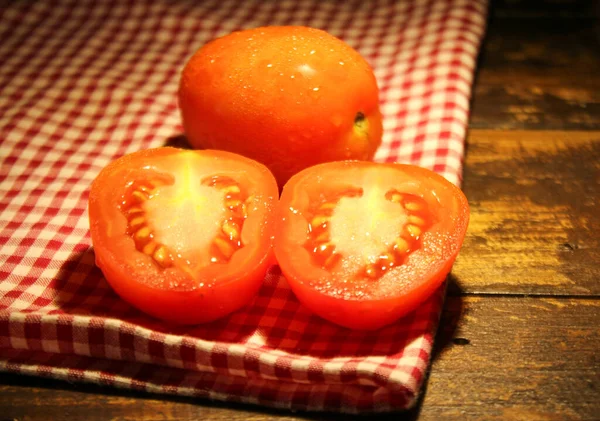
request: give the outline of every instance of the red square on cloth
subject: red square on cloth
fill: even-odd
[[[223,320],[196,327],[173,327],[144,316],[116,297],[95,265],[86,212],[90,183],[105,165],[124,154],[165,144],[182,133],[176,97],[180,71],[188,58],[206,41],[237,29],[268,25],[305,25],[324,29],[356,48],[373,66],[381,91],[381,109],[384,116],[384,138],[375,160],[411,163],[432,169],[459,184],[472,81],[479,45],[484,31],[487,5],[485,0],[341,1],[115,1],[12,2],[0,11],[0,324],[0,370],[170,394],[185,395],[299,410],[357,412],[384,412],[408,408],[415,403],[430,359],[433,340],[443,302],[443,288],[403,320],[375,332],[357,332],[338,327],[316,317],[298,303],[277,267],[272,268],[253,303]]]

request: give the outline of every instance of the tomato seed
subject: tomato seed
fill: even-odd
[[[311,228],[323,227],[330,219],[331,218],[325,215],[317,215],[312,219],[311,224]]]
[[[222,225],[222,230],[224,234],[228,237],[230,241],[238,241],[240,233],[238,224],[231,220],[226,220]]]
[[[408,222],[414,225],[420,226],[424,226],[425,225],[425,221],[424,218],[421,217],[416,215],[409,215],[408,220]]]
[[[133,198],[135,202],[140,203],[144,202],[144,201],[148,200],[149,196],[145,193],[139,190],[134,190],[131,194],[132,200]]]
[[[144,210],[140,207],[131,207],[126,211],[127,215],[132,216],[142,213],[144,213]]]
[[[330,269],[338,263],[341,259],[341,255],[337,253],[336,254],[335,251],[323,262],[323,267],[327,269]]]
[[[231,196],[235,195],[239,195],[241,193],[241,189],[240,188],[237,184],[232,184],[234,185],[229,185],[224,187],[219,190],[223,191],[226,195],[231,195]]]
[[[137,231],[135,232],[134,237],[136,240],[141,241],[148,240],[146,239],[150,238],[151,233],[150,229],[146,226],[144,226]]]
[[[132,228],[138,228],[145,224],[146,220],[143,216],[139,216],[132,218],[129,222],[129,226]]]
[[[415,212],[416,211],[420,211],[424,209],[425,209],[425,204],[421,202],[413,201],[408,201],[404,203],[404,208],[409,211]]]
[[[403,238],[399,237],[395,242],[392,248],[395,253],[400,254],[405,254],[409,253],[410,249],[409,243]]]
[[[165,246],[161,245],[154,251],[153,256],[154,260],[163,268],[171,266],[173,259],[172,257]]]
[[[219,251],[226,259],[230,259],[233,254],[235,251],[234,247],[230,242],[225,239],[220,237],[216,237],[213,242]]]
[[[420,236],[422,232],[422,231],[418,226],[411,224],[407,224],[405,228],[406,230],[410,235],[412,237],[416,238]]]

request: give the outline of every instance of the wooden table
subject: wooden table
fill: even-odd
[[[437,338],[432,366],[422,399],[414,410],[402,416],[394,414],[380,419],[461,420],[600,420],[600,43],[600,2],[507,0],[493,3],[487,39],[485,41],[476,80],[464,175],[464,189],[472,207],[472,219],[465,245],[452,273],[449,293]],[[351,417],[322,414],[295,414],[239,405],[227,405],[193,399],[155,396],[91,386],[2,374],[0,378],[0,420],[154,420],[189,419],[218,420],[331,420]]]

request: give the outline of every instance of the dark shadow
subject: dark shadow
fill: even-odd
[[[97,384],[73,382],[42,377],[5,373],[0,380],[0,385],[5,386],[25,389],[21,395],[25,396],[30,393],[31,388],[56,391],[56,395],[63,395],[71,393],[85,395],[70,397],[79,401],[79,405],[93,407],[99,404],[109,404],[112,398],[116,397],[133,401],[130,404],[135,407],[134,401],[149,401],[156,400],[172,403],[176,405],[202,406],[203,407],[231,411],[231,415],[237,419],[249,419],[257,416],[281,419],[321,421],[334,421],[338,420],[359,421],[372,420],[393,421],[413,421],[418,419],[419,413],[416,407],[410,410],[380,414],[372,414],[354,415],[326,412],[317,412],[293,411],[240,403],[215,401],[204,398],[159,394],[127,389],[122,389]],[[193,409],[183,410],[178,411],[173,409],[173,413],[181,413],[194,414]],[[126,415],[124,409],[120,415]],[[93,403],[87,401],[93,398]],[[124,406],[130,403],[120,404]]]
[[[459,326],[463,315],[463,290],[457,278],[451,273],[447,278],[447,288],[444,306],[440,319],[433,347],[431,361],[432,363],[444,353],[448,348],[457,345],[462,345],[468,343],[468,339],[455,337],[457,326]]]
[[[112,319],[116,319],[158,332],[193,337],[198,339],[231,342],[242,342],[256,330],[256,326],[240,323],[238,319],[243,318],[243,309],[230,316],[206,325],[198,326],[181,326],[156,319],[138,310],[119,297],[106,280],[101,271],[95,264],[94,250],[90,247],[85,250],[73,253],[63,264],[52,284],[55,294],[53,300],[59,309],[49,314],[66,314],[74,316],[102,317]],[[230,328],[235,325],[235,329]]]
[[[426,394],[430,375],[435,361],[448,349],[453,346],[460,345],[464,345],[468,339],[455,337],[456,330],[462,317],[463,303],[462,297],[463,291],[458,279],[451,273],[446,280],[446,292],[444,305],[437,329],[432,351],[431,357],[416,405],[407,413],[408,419],[418,419]]]
[[[193,148],[190,144],[184,133],[177,135],[168,138],[165,142],[163,146],[167,146],[172,147],[183,149],[193,149]]]
[[[95,264],[95,256],[92,248],[89,247],[83,251],[74,252],[62,265],[52,285],[55,292],[54,302],[60,309],[55,313],[101,317],[111,317],[113,311],[112,306],[118,306],[121,313],[129,307],[116,302],[118,298],[104,278],[101,271]]]

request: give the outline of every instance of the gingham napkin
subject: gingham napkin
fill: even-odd
[[[106,164],[125,153],[176,142],[182,131],[176,100],[179,72],[189,56],[209,39],[244,27],[297,24],[323,28],[357,48],[372,65],[380,86],[385,135],[376,160],[409,162],[433,169],[458,184],[475,61],[485,24],[486,4],[485,0],[363,1],[150,1],[76,1],[12,2],[0,9],[0,248],[0,370],[149,391],[304,410],[355,412],[392,411],[410,407],[415,402],[427,368],[444,294],[442,288],[416,311],[390,326],[372,333],[355,332],[332,325],[315,316],[298,303],[276,266],[271,269],[256,299],[245,308],[215,323],[191,328],[175,327],[146,317],[118,299],[95,266],[88,230],[86,203],[91,181]]]

